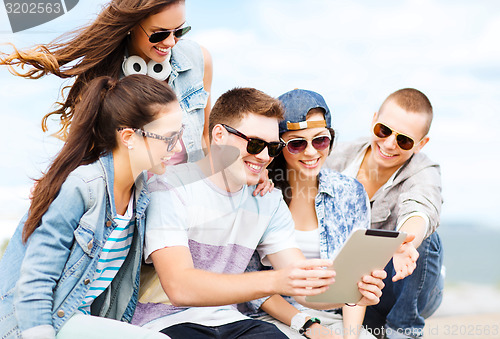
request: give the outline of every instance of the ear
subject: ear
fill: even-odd
[[[416,154],[420,152],[423,147],[427,144],[430,139],[428,136],[425,136],[420,142],[415,149],[413,153]]]
[[[134,145],[134,139],[135,133],[132,129],[128,128],[126,128],[118,132],[118,146],[122,146],[126,148],[135,146]]]
[[[217,145],[221,145],[225,144],[227,139],[228,133],[226,129],[220,124],[218,124],[213,127],[212,132],[212,143],[216,144]]]
[[[379,112],[374,112],[374,114],[372,120],[372,126],[375,124],[378,119],[379,114],[377,113]]]

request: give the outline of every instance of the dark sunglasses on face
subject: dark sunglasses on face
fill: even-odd
[[[233,128],[225,124],[221,124],[228,132],[244,139],[247,140],[247,152],[254,155],[261,153],[264,148],[268,147],[268,153],[270,157],[274,157],[278,156],[284,147],[285,146],[284,142],[280,141],[272,142],[268,142],[258,138],[250,138]]]
[[[147,33],[141,25],[139,25],[144,32],[148,37],[150,42],[153,43],[157,43],[166,39],[170,36],[172,32],[176,38],[180,38],[183,36],[191,30],[191,26],[187,26],[171,30],[165,30],[154,32],[150,35]]]
[[[308,140],[304,138],[295,138],[289,140],[285,143],[287,148],[289,152],[293,154],[297,154],[302,152],[306,149],[308,144]],[[330,136],[324,135],[314,137],[311,141],[311,143],[314,148],[319,151],[324,150],[329,147],[332,140]]]
[[[403,150],[409,151],[413,148],[415,144],[414,140],[410,137],[404,134],[395,131],[386,125],[382,123],[376,123],[373,128],[373,134],[379,138],[386,138],[394,134],[396,135],[396,141],[398,146]]]
[[[149,132],[145,131],[141,129],[134,128],[130,128],[130,129],[139,134],[145,137],[156,139],[164,141],[167,145],[167,152],[171,152],[174,148],[177,143],[182,137],[184,126],[182,126],[179,131],[173,133],[172,136],[168,137]],[[118,128],[118,131],[124,130],[122,129],[126,129],[129,127],[122,127]]]

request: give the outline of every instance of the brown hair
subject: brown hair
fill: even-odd
[[[235,88],[226,92],[219,97],[212,108],[209,118],[209,138],[212,139],[212,130],[215,125],[220,124],[234,125],[244,118],[246,114],[251,113],[273,118],[280,120],[284,119],[284,110],[279,100],[268,95],[263,92],[253,88]]]
[[[115,79],[119,78],[122,64],[126,49],[128,32],[140,22],[149,16],[157,13],[172,4],[184,2],[184,0],[113,0],[103,9],[94,22],[89,25],[63,35],[49,44],[36,46],[26,51],[20,51],[15,48],[13,54],[0,53],[0,65],[8,65],[11,73],[27,78],[36,79],[50,73],[62,78],[76,77],[74,84],[66,87],[62,90],[70,89],[64,102],[56,102],[59,108],[45,115],[42,120],[42,129],[47,132],[47,119],[54,114],[60,115],[61,128],[56,134],[63,139],[67,138],[68,128],[75,113],[75,107],[80,99],[85,88],[91,80],[100,76],[109,76]],[[24,67],[26,65],[32,66],[25,71],[17,71],[14,66]]]
[[[429,115],[428,116],[427,122],[424,128],[424,136],[428,134],[432,122],[433,116],[433,109],[431,104],[429,100],[425,94],[416,89],[410,88],[405,88],[397,91],[389,95],[379,109],[379,113],[381,112],[384,106],[387,102],[392,101],[396,104],[403,109],[408,112],[423,114]]]
[[[29,215],[24,225],[23,234],[23,241],[26,241],[39,225],[42,218],[57,195],[62,185],[70,173],[80,165],[89,164],[96,161],[101,155],[111,151],[117,147],[117,127],[141,128],[154,120],[159,111],[159,107],[177,101],[175,93],[165,82],[161,82],[145,75],[130,75],[118,81],[110,77],[99,77],[90,82],[80,102],[76,105],[70,133],[66,142],[46,173],[37,181],[32,195]]]

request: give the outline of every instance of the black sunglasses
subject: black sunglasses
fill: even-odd
[[[294,138],[285,142],[287,148],[290,153],[297,154],[302,152],[306,149],[308,144],[308,140],[304,138]],[[326,135],[315,136],[311,141],[312,145],[315,149],[320,151],[325,149],[330,146],[331,137]]]
[[[144,137],[147,137],[156,139],[164,141],[167,145],[167,152],[171,152],[174,148],[177,143],[182,137],[184,129],[184,126],[182,126],[179,131],[175,132],[169,137],[164,136],[149,132],[136,128],[130,128],[130,129]],[[118,131],[124,130],[122,129],[126,129],[129,127],[122,127],[118,128]]]
[[[157,43],[164,40],[169,37],[172,32],[176,38],[180,38],[190,31],[191,30],[191,26],[186,26],[184,27],[171,30],[165,30],[154,32],[150,35],[147,33],[141,25],[139,25],[144,32],[148,37],[149,38],[149,42],[153,43]]]
[[[373,130],[374,135],[380,138],[386,138],[392,135],[392,134],[396,134],[396,141],[398,146],[403,150],[409,151],[413,148],[415,144],[414,140],[410,137],[404,134],[395,131],[386,125],[379,122],[374,125]]]
[[[264,148],[268,147],[268,153],[270,157],[275,157],[279,155],[282,150],[285,146],[285,143],[281,141],[272,142],[268,142],[258,138],[250,138],[233,128],[225,124],[221,124],[228,132],[244,139],[247,140],[247,152],[254,155],[261,153]]]

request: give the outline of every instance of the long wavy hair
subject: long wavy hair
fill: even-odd
[[[14,49],[13,54],[0,53],[0,65],[8,65],[11,73],[25,78],[36,79],[51,73],[61,78],[71,78],[76,77],[72,86],[66,86],[62,91],[62,102],[56,102],[57,109],[45,115],[41,123],[43,131],[47,131],[47,119],[53,115],[60,115],[61,129],[54,134],[64,140],[68,137],[68,128],[75,113],[75,107],[80,99],[85,88],[91,80],[100,76],[109,76],[115,79],[119,79],[121,67],[128,41],[127,37],[130,30],[140,22],[149,16],[160,12],[166,7],[173,4],[185,2],[182,0],[114,0],[105,6],[94,22],[89,25],[63,35],[48,44],[39,45],[25,51],[21,51],[11,44]],[[65,100],[65,92],[70,89]],[[17,70],[15,66],[20,66],[21,70]]]
[[[117,147],[117,127],[141,128],[156,119],[161,107],[177,101],[175,93],[166,83],[154,79],[146,75],[131,75],[119,80],[106,76],[96,78],[89,83],[79,103],[75,106],[73,123],[67,140],[48,170],[36,183],[32,196],[28,216],[23,229],[23,242],[27,240],[39,225],[42,217],[56,197],[62,185],[70,173],[79,166],[94,162],[102,155],[112,151]]]

